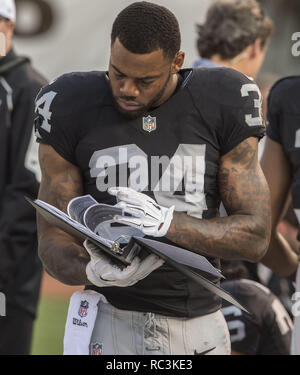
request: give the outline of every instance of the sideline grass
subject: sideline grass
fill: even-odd
[[[40,301],[38,312],[38,316],[36,320],[33,335],[33,340],[31,354],[36,355],[59,355],[63,353],[63,338],[66,318],[68,309],[69,299],[57,298],[58,299],[42,297]]]

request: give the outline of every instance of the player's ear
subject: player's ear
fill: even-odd
[[[178,52],[177,52],[173,60],[172,65],[171,73],[174,74],[176,74],[182,67],[184,62],[185,54],[184,52],[180,51]]]
[[[255,59],[257,55],[258,56],[261,51],[261,40],[258,38],[257,38],[254,43],[250,46],[249,45],[250,51],[250,58]]]
[[[7,28],[8,34],[10,37],[11,38],[12,38],[14,31],[15,27],[15,23],[12,21],[7,21]]]

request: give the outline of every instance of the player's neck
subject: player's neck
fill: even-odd
[[[210,60],[219,65],[224,67],[231,68],[232,68],[232,59],[226,60],[221,59],[219,55],[213,55],[210,59]]]
[[[160,106],[161,105],[169,99],[175,92],[177,88],[178,80],[178,74],[172,74],[170,78],[169,82],[166,87],[165,91],[158,103],[157,102],[156,107]]]

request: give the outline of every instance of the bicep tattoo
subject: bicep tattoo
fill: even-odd
[[[229,214],[261,214],[264,208],[266,213],[270,211],[270,205],[269,190],[264,176],[258,162],[256,141],[246,139],[229,153],[222,161],[219,169],[218,182],[221,199],[226,209]]]
[[[42,170],[42,180],[39,192],[39,199],[43,200],[65,212],[66,212],[67,206],[70,200],[75,197],[83,194],[82,180],[78,168],[67,165],[58,167],[57,174],[54,170],[55,164],[51,166],[50,171],[48,167],[50,163],[53,163],[50,154],[45,153],[40,156],[40,162]]]

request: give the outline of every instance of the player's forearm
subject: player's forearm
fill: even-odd
[[[90,257],[81,244],[76,242],[76,239],[64,232],[50,225],[39,215],[37,215],[38,238],[39,244],[39,255],[47,271],[54,277],[65,284],[72,285],[83,285],[88,283],[86,276],[85,269]],[[64,159],[50,146],[41,144],[39,150],[39,158],[42,174],[42,178],[38,198],[56,207],[66,213],[69,201],[75,197],[82,195],[83,191],[82,180],[79,168],[70,163]]]
[[[85,270],[90,258],[84,247],[73,241],[71,236],[69,236],[64,233],[60,235],[56,230],[55,236],[47,235],[47,237],[40,237],[39,242],[39,256],[47,272],[56,279],[67,285],[83,285],[91,283],[87,279]]]
[[[258,262],[264,255],[267,250],[269,242],[268,230],[265,225],[262,219],[252,215],[234,215],[222,218],[204,219],[198,219],[187,215],[184,213],[175,212],[171,225],[167,234],[167,238],[173,242],[192,251],[203,255],[215,257],[220,257],[224,259],[240,259],[252,262]]]
[[[269,247],[267,252],[261,261],[264,265],[268,267],[274,272],[280,276],[287,277],[291,275],[296,272],[298,265],[298,255],[293,251],[291,247],[281,234],[277,232],[272,235]]]

